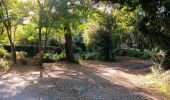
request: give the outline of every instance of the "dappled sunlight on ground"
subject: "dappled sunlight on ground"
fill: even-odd
[[[44,70],[40,69],[32,70],[28,72],[26,71],[18,72],[16,71],[5,74],[0,77],[0,100],[168,100],[163,94],[158,93],[154,90],[147,89],[143,87],[143,83],[141,83],[142,75],[134,74],[131,72],[135,70],[133,66],[124,66],[125,63],[129,65],[134,65],[136,60],[138,65],[144,63],[149,65],[149,62],[141,60],[141,62],[137,59],[138,60],[132,59],[134,64],[129,64],[133,62],[129,58],[126,62],[120,63],[122,62],[111,63],[96,61],[84,61],[80,62],[81,65],[62,62],[48,64],[44,64]]]
[[[36,76],[31,76],[28,74],[12,73],[8,73],[0,77],[0,100],[23,100],[21,99],[25,100],[23,99],[26,97],[32,96],[29,98],[33,98],[32,94],[26,91],[25,92],[25,87],[29,85],[29,83],[30,85],[32,81],[37,79]],[[34,100],[36,99],[24,99],[26,100]],[[33,74],[35,75],[34,72]]]

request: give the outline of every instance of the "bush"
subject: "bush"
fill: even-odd
[[[52,55],[53,57],[53,55],[49,53],[45,53],[43,58],[43,62],[54,62],[56,60],[54,59],[53,59]]]
[[[89,34],[88,39],[88,43],[87,45],[86,43],[88,52],[92,52],[94,53],[86,53],[86,55],[90,57],[87,57],[91,59],[91,55],[92,55],[96,54],[94,52],[98,52],[102,58],[102,60],[109,61],[113,61],[114,59],[113,53],[112,50],[116,48],[117,44],[116,40],[115,42],[115,38],[112,33],[113,32],[108,32],[105,28],[101,27],[102,28],[98,30],[94,33]],[[96,58],[95,56],[94,60]]]
[[[4,59],[0,58],[0,69],[8,70],[12,64],[12,62]]]
[[[11,54],[6,51],[8,50],[6,50],[2,47],[0,45],[0,57],[4,57],[2,58],[7,59],[11,58],[10,55]]]
[[[162,70],[158,69],[161,68],[159,65],[155,65],[153,66],[152,67],[152,73],[148,75],[150,81],[152,81],[152,85],[154,86],[160,91],[168,95],[169,97],[170,95],[170,71],[168,70],[169,71],[164,71],[161,69]]]
[[[26,58],[28,55],[26,52],[22,51],[18,52],[16,52],[17,65],[18,64],[23,65],[27,65],[27,59]]]
[[[37,56],[35,55],[39,53],[38,47],[36,46],[15,46],[17,52],[18,50],[18,52],[22,51],[26,52],[28,55],[30,57]],[[46,46],[48,47],[44,47],[45,52],[56,53],[61,53],[61,49],[60,51],[61,48],[56,47],[52,46]],[[4,46],[3,46],[5,50],[6,51],[11,52],[11,47],[7,45],[6,45]],[[1,49],[0,51],[1,53]]]
[[[64,60],[66,56],[64,52],[60,53],[62,54],[57,54],[49,53],[45,53],[43,58],[43,62],[54,62],[58,60],[61,61],[59,60]]]
[[[114,51],[116,55],[121,56],[127,56],[136,57],[144,59],[150,59],[152,55],[152,53],[146,50],[142,51],[141,51],[137,49],[118,49]]]
[[[83,60],[103,60],[103,58],[101,57],[99,53],[95,52],[85,52],[81,53],[78,53],[74,55],[76,61]]]

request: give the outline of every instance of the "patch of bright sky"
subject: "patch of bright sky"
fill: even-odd
[[[25,24],[29,24],[30,23],[30,19],[33,18],[31,17],[32,16],[25,18],[23,22]]]

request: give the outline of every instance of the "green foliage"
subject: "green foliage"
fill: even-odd
[[[7,70],[9,70],[12,64],[12,62],[11,61],[0,58],[0,69]]]
[[[170,52],[167,50],[158,50],[160,49],[154,51],[154,59],[155,63],[160,65],[164,70],[169,69],[167,67],[169,66],[170,58]]]
[[[27,53],[29,57],[34,57],[32,56],[36,55],[38,47],[36,46],[15,46],[16,51],[22,51],[27,52]],[[6,45],[4,46],[5,50],[10,51],[11,51],[11,47],[8,45]]]
[[[1,45],[0,47],[0,57],[5,56],[9,56],[9,54]]]
[[[70,27],[71,31],[71,33],[75,33],[74,34],[79,32],[80,31],[78,27],[82,24],[82,21],[85,17],[86,19],[87,14],[86,14],[88,9],[87,6],[87,2],[83,0],[75,1],[77,0],[57,0],[59,1],[52,0],[48,0],[48,7],[52,9],[53,10],[51,14],[51,16],[54,22],[54,18],[58,20],[55,20],[55,23],[53,27],[56,28],[57,31],[61,33],[59,34],[65,35],[62,33],[66,33],[64,31],[64,27]]]
[[[160,70],[161,66],[157,65],[153,65],[155,66],[152,66],[152,73],[148,75],[148,78],[153,86],[161,92],[165,93],[166,95],[170,97],[170,71],[163,71],[161,68]]]
[[[103,59],[98,52],[82,52],[84,53],[79,53],[75,54],[75,59],[76,61],[83,60],[103,60]]]
[[[58,60],[58,61],[63,60],[64,60],[66,55],[65,54],[63,51],[62,53],[58,54],[49,53],[45,53],[43,58],[43,62],[54,62]]]
[[[26,57],[28,56],[27,52],[21,51],[17,52],[16,53],[17,64],[23,65],[27,65],[28,62]]]
[[[137,49],[133,49],[129,48],[131,49],[118,49],[114,51],[116,55],[121,56],[125,56],[138,57],[144,59],[150,59],[152,57],[152,53],[146,50],[142,51],[141,51]]]
[[[27,52],[21,51],[17,52],[16,53],[17,57],[20,58],[28,56]]]
[[[25,26],[24,27],[22,26],[21,25],[18,29],[18,31],[16,35],[17,39],[16,37],[16,45],[25,46],[25,45],[28,46],[37,46],[38,44],[38,35],[37,33],[36,35],[37,31],[33,24]]]
[[[114,30],[115,26],[115,18],[111,15],[113,14],[107,13],[105,9],[101,10],[102,9],[95,8],[95,9],[92,15],[90,16],[85,25],[84,32],[85,33],[83,37],[84,37],[84,41],[88,49],[88,52],[98,52],[103,58],[101,59],[108,61],[113,60],[114,58],[112,50],[117,46],[114,35],[112,34]],[[100,7],[104,7],[108,5],[106,4],[101,4],[102,6]]]

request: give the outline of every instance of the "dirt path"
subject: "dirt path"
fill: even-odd
[[[144,87],[145,80],[141,80],[142,74],[139,70],[143,70],[146,67],[151,64],[151,62],[135,58],[121,57],[121,61],[114,63],[109,63],[97,61],[85,61],[81,62],[81,65],[75,64],[70,64],[59,62],[61,63],[45,64],[45,71],[41,71],[33,70],[25,72],[18,72],[14,71],[10,73],[4,75],[0,77],[0,100],[169,100],[163,94],[159,93],[153,89]]]

